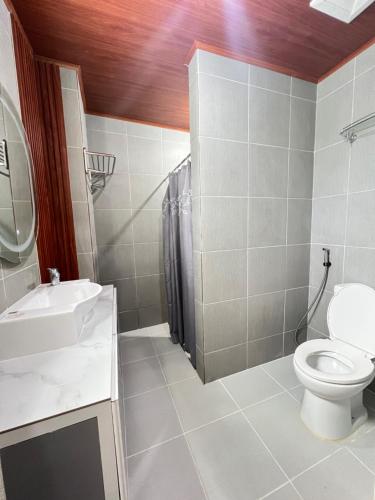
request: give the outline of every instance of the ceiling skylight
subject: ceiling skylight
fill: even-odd
[[[375,0],[311,0],[309,5],[313,8],[318,10],[339,20],[344,22],[349,23],[366,9]]]

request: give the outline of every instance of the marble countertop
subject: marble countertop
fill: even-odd
[[[114,386],[117,370],[117,339],[112,336],[117,332],[114,326],[114,290],[112,286],[105,286],[94,308],[89,314],[81,334],[79,343],[73,346],[0,362],[0,433],[102,401],[117,398],[117,391]]]

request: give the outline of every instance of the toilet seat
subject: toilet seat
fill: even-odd
[[[370,379],[374,372],[374,365],[365,352],[338,340],[322,339],[308,341],[304,343],[297,348],[294,356],[294,360],[302,372],[314,379],[324,382],[335,384],[351,385],[360,383]]]

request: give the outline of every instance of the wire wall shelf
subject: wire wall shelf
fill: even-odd
[[[356,141],[359,133],[372,128],[375,128],[375,113],[372,113],[360,119],[359,119],[343,128],[340,133],[348,142],[352,143]]]
[[[96,191],[104,189],[106,185],[106,179],[114,173],[116,161],[116,155],[105,153],[92,152],[84,148],[84,157],[85,171],[88,177],[89,185],[91,193],[94,194]]]

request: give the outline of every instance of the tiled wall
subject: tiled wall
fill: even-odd
[[[365,132],[351,145],[343,140],[339,134],[342,128],[353,121],[375,111],[375,44],[319,84],[317,94],[317,107],[312,227],[311,235],[310,297],[315,295],[323,275],[321,247],[325,246],[331,249],[332,264],[326,292],[309,331],[309,338],[328,333],[326,317],[327,306],[332,295],[334,284],[344,282],[362,282],[375,288],[375,130]]]
[[[0,259],[0,313],[9,306],[39,284],[40,280],[38,260],[35,241],[28,257],[21,257],[21,263],[16,265]],[[16,107],[20,111],[20,107],[17,78],[12,36],[12,32],[9,12],[2,0],[0,0],[0,69],[1,67],[0,81],[12,99]]]
[[[189,133],[117,120],[87,115],[88,142],[90,150],[115,154],[117,158],[114,175],[110,178],[105,189],[94,195],[95,223],[97,238],[100,281],[105,284],[112,283],[117,287],[120,328],[122,332],[157,324],[166,321],[166,308],[162,255],[162,215],[161,210],[162,202],[167,186],[166,181],[157,190],[156,188],[166,176],[190,151]]]
[[[79,271],[79,277],[96,281],[96,239],[92,196],[87,185],[84,165],[83,148],[87,146],[86,120],[76,70],[61,67],[60,72],[62,91],[69,170],[74,223]]]
[[[292,351],[291,332],[308,301],[311,210],[313,172],[316,86],[298,79],[198,50],[189,66],[191,131],[193,179],[193,213],[196,286],[197,348],[198,372],[207,381],[262,363]]]

